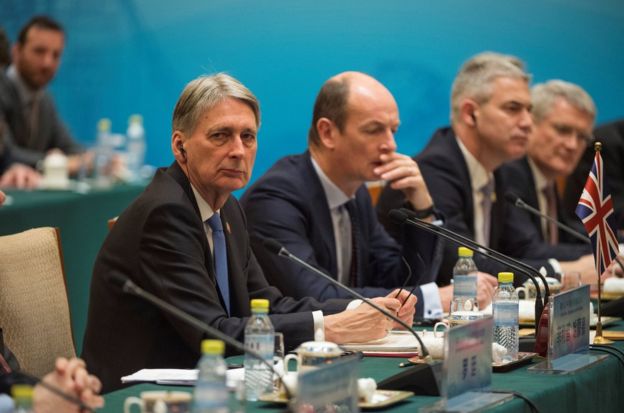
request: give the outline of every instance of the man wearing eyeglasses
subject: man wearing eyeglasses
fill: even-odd
[[[583,233],[585,232],[578,218],[565,213],[559,198],[556,183],[558,179],[565,178],[573,172],[585,150],[592,141],[592,133],[596,110],[594,102],[587,92],[577,85],[560,80],[552,80],[545,83],[534,85],[531,91],[533,127],[527,146],[527,156],[509,163],[504,167],[509,174],[509,181],[514,191],[518,195],[529,205],[547,215],[565,223]],[[547,222],[536,216],[531,216],[531,220],[542,240],[552,245],[564,245],[580,255],[591,253],[589,243],[580,243],[564,231],[559,230],[556,224]]]

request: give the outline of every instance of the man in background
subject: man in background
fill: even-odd
[[[612,196],[613,204],[620,243],[623,239],[624,218],[624,118],[599,125],[593,132],[594,140],[602,143],[601,155],[603,160],[603,169],[608,185],[607,189]],[[565,211],[570,215],[574,213],[594,160],[595,151],[593,145],[589,145],[573,173],[566,182],[564,198]]]
[[[0,113],[0,188],[5,187],[11,187],[31,189],[37,187],[41,176],[33,169],[25,165],[15,162],[10,152],[11,151],[7,144],[9,139],[5,135],[9,133],[4,116],[3,109]],[[10,86],[9,81],[4,73],[5,67],[11,63],[10,59],[9,40],[4,30],[0,27],[0,91],[7,90]],[[0,107],[4,108],[6,104],[6,96],[0,93]]]
[[[433,202],[416,162],[407,156],[398,153],[394,136],[400,124],[398,107],[393,96],[380,82],[365,74],[357,72],[345,72],[331,78],[323,85],[316,99],[308,139],[308,152],[281,159],[245,193],[241,201],[247,215],[254,251],[270,282],[285,293],[297,297],[311,296],[320,300],[348,296],[345,292],[312,272],[269,251],[259,239],[274,238],[288,250],[366,296],[384,295],[401,285],[420,285],[414,291],[418,297],[416,314],[421,317],[441,317],[443,304],[451,302],[452,286],[439,291],[436,285],[438,242],[435,236],[419,231],[406,231],[402,247],[388,235],[377,220],[365,182],[383,179],[406,198],[403,205],[431,222],[435,217]],[[493,284],[483,285],[483,298],[491,296]]]
[[[530,206],[584,234],[585,230],[577,216],[571,216],[565,212],[558,195],[557,180],[567,178],[574,170],[586,148],[592,141],[592,132],[596,111],[594,102],[585,90],[577,85],[559,80],[553,80],[533,86],[531,92],[533,127],[527,146],[527,155],[504,166],[508,174],[510,186],[514,193]],[[579,256],[592,253],[590,243],[580,241],[566,232],[559,229],[555,223],[548,222],[535,215],[528,215],[540,240],[551,245],[565,245],[572,251],[577,251]],[[583,280],[588,283],[595,280]]]
[[[76,173],[80,168],[83,161],[83,148],[73,139],[58,113],[51,96],[45,88],[54,77],[59,67],[64,46],[65,36],[63,29],[59,23],[46,16],[35,16],[21,30],[17,40],[12,49],[12,63],[5,72],[9,82],[0,82],[1,109],[8,127],[7,144],[11,149],[11,155],[14,161],[34,167],[52,150],[59,150],[68,156],[69,173]],[[90,159],[90,154],[84,160]]]
[[[454,81],[451,94],[451,126],[437,130],[421,154],[416,157],[436,205],[444,213],[446,227],[491,248],[520,259],[537,268],[544,267],[550,275],[571,270],[595,273],[593,258],[589,255],[579,258],[576,252],[543,242],[524,211],[520,211],[505,203],[505,194],[511,187],[502,167],[504,163],[524,156],[532,128],[529,76],[524,69],[524,64],[516,57],[489,52],[474,56],[464,63]],[[388,211],[404,204],[403,194],[391,188],[385,188],[380,197],[378,211],[385,223],[395,235],[400,229],[386,218]],[[448,241],[438,282],[444,285],[451,281],[453,266],[457,259],[457,245]],[[475,259],[478,269],[492,274],[509,269],[476,253]]]

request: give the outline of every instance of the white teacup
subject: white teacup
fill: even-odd
[[[163,391],[146,391],[140,393],[140,398],[132,396],[127,398],[124,403],[124,413],[131,413],[133,404],[139,406],[140,413],[165,413],[169,412],[184,413],[189,413],[191,410],[191,405],[192,397],[191,393],[174,391],[173,392]]]
[[[442,359],[444,356],[444,338],[446,330],[449,328],[447,324],[442,322],[439,322],[434,325],[433,331],[422,331],[418,333],[423,343],[427,348],[431,356],[436,359]]]
[[[68,158],[63,153],[57,152],[53,152],[46,156],[43,162],[43,175],[42,186],[47,189],[67,189],[69,185]]]
[[[284,359],[285,370],[287,373],[290,360],[296,360],[297,370],[299,372],[303,372],[318,367],[319,365],[332,363],[334,361],[344,353],[337,344],[331,342],[321,341],[311,341],[303,343],[295,350],[297,354],[288,354]]]

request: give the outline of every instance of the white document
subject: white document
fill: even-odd
[[[143,382],[151,382],[166,385],[181,385],[194,386],[197,380],[198,374],[198,369],[142,369],[130,375],[121,378],[122,383]],[[244,378],[244,368],[230,369],[226,371],[226,383],[229,388],[234,388],[237,382]]]
[[[414,336],[410,333],[405,331],[393,331],[385,337],[380,339],[371,341],[364,343],[353,343],[340,346],[350,351],[379,352],[404,352],[417,351],[420,347]]]

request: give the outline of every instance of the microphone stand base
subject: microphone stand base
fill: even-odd
[[[594,339],[593,344],[601,345],[612,344],[615,342],[604,337],[603,338],[602,328],[602,324],[599,316],[599,319],[596,326],[596,335]]]
[[[428,363],[416,364],[378,383],[378,388],[384,390],[393,390],[410,391],[417,395],[440,396],[440,379],[442,372],[442,362]]]

